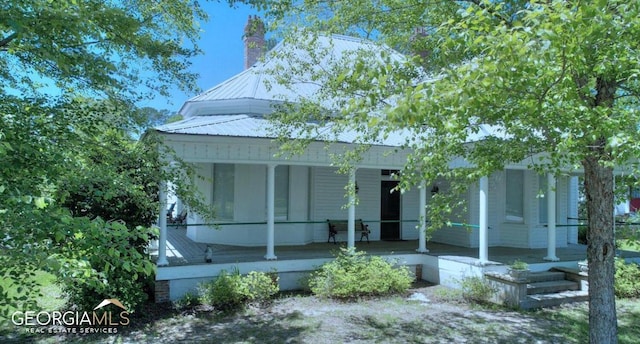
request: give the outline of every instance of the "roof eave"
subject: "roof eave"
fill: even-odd
[[[185,118],[196,116],[216,115],[225,114],[244,114],[265,115],[273,112],[273,106],[282,102],[272,100],[251,98],[235,98],[233,99],[210,100],[202,101],[187,101],[181,108],[179,112]]]

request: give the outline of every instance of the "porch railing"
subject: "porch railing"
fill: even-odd
[[[184,224],[167,224],[167,227],[175,227],[198,226],[221,226],[244,225],[265,225],[268,223],[265,221],[257,221],[255,222],[222,222],[206,223]],[[370,220],[362,219],[362,221],[368,224],[371,223],[418,223],[418,220]],[[327,224],[326,220],[322,221],[275,221],[274,224]],[[449,223],[449,225],[455,227],[460,227],[479,228],[479,225],[454,222]]]

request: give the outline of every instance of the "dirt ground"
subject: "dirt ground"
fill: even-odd
[[[177,311],[166,305],[151,305],[145,310],[132,317],[130,326],[116,334],[92,336],[66,335],[32,337],[33,342],[46,343],[57,342],[136,343],[481,343],[584,343],[584,334],[570,335],[572,319],[561,319],[534,312],[519,312],[495,307],[479,306],[463,302],[455,292],[443,287],[421,283],[416,285],[405,295],[345,302],[322,299],[308,295],[289,295],[281,297],[267,307],[251,307],[240,313],[232,315],[223,315],[207,309],[192,309]],[[567,307],[576,307],[578,314],[583,314],[586,308],[584,303]]]

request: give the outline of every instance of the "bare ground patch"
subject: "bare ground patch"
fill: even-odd
[[[585,343],[586,304],[579,304],[535,312],[520,312],[502,308],[473,305],[461,302],[453,292],[443,287],[422,283],[414,286],[407,295],[345,302],[322,299],[307,295],[292,295],[280,298],[267,307],[250,307],[240,313],[232,315],[223,315],[209,309],[195,309],[179,312],[167,307],[150,305],[149,309],[133,318],[131,327],[115,335],[87,336],[80,337],[76,335],[37,337],[31,339],[38,342],[157,343],[380,343]],[[637,302],[622,307],[618,317],[633,324],[640,316],[640,308]]]

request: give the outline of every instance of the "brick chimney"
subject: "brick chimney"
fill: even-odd
[[[265,49],[265,27],[263,21],[257,16],[249,16],[247,23],[244,29],[244,34],[243,38],[244,42],[244,68],[247,69],[254,65],[263,54]]]

